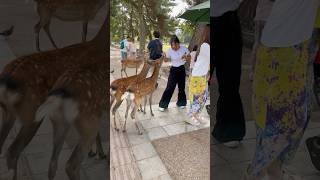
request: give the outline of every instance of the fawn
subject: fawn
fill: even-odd
[[[162,56],[160,59],[156,60],[155,67],[151,77],[142,80],[136,83],[131,84],[126,90],[125,94],[120,98],[124,99],[127,98],[127,106],[124,125],[123,126],[123,131],[126,131],[126,124],[128,113],[128,111],[132,103],[133,102],[134,102],[134,106],[131,113],[131,117],[133,120],[137,129],[139,134],[143,134],[136,122],[136,112],[138,108],[141,104],[142,98],[145,98],[145,102],[144,106],[146,106],[147,96],[149,96],[149,100],[150,110],[151,115],[154,116],[152,109],[152,96],[154,91],[155,91],[159,74],[159,73],[163,60]]]

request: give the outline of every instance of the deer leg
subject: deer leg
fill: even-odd
[[[41,52],[40,51],[40,43],[39,40],[40,42],[39,38],[39,34],[42,27],[41,25],[41,21],[39,21],[35,26],[34,28],[35,34],[36,47],[37,51]]]
[[[106,159],[107,157],[103,150],[102,142],[101,140],[100,133],[98,133],[97,136],[96,140],[97,148],[97,152],[99,156],[99,159]]]
[[[53,39],[51,35],[50,28],[50,20],[44,27],[44,29],[51,42],[54,47],[54,48],[58,49],[58,48]]]
[[[117,126],[116,119],[115,115],[117,110],[120,106],[122,102],[122,100],[117,100],[116,103],[113,108],[112,111],[113,118],[114,122],[115,130],[119,131],[118,127]]]
[[[147,100],[147,96],[145,96],[144,99],[144,110],[143,111],[145,115],[146,113],[146,108]]]
[[[153,93],[151,93],[149,99],[149,104],[151,116],[154,116],[154,114],[152,110],[152,97]]]
[[[14,141],[9,148],[7,154],[7,159],[6,157],[7,164],[9,171],[13,170],[14,171],[14,175],[13,180],[16,180],[17,178],[17,165],[18,159],[21,153],[27,145],[30,142],[40,126],[43,120],[39,122],[34,122],[30,124],[24,125],[23,126],[20,130],[19,133]]]
[[[131,113],[131,117],[135,125],[139,135],[142,135],[142,132],[139,127],[136,120],[136,115],[137,109],[139,105],[137,104],[136,104],[133,109]]]
[[[53,180],[56,174],[58,163],[58,161],[59,155],[62,149],[64,142],[66,136],[70,126],[68,123],[63,122],[63,123],[55,121],[52,121],[53,129],[53,149],[51,158],[49,166],[48,176],[49,180]]]
[[[2,123],[0,135],[0,154],[2,154],[2,148],[5,141],[9,134],[9,133],[13,126],[15,121],[15,117],[9,112],[7,110],[4,106],[2,109],[3,110]]]
[[[81,163],[85,157],[85,156],[88,152],[91,146],[95,139],[97,134],[92,132],[88,133],[90,134],[81,134],[80,136],[82,137],[73,152],[67,163],[66,168],[66,172],[70,180],[80,180],[80,171]]]
[[[82,38],[82,42],[86,42],[87,30],[88,25],[88,21],[84,21],[86,22],[83,22],[83,27]]]
[[[126,70],[126,67],[124,70],[126,77],[128,77]]]
[[[111,108],[115,100],[115,96],[113,95],[111,95],[110,106]]]
[[[126,130],[126,125],[128,114],[129,109],[132,103],[132,101],[128,99],[126,99],[127,105],[125,115],[125,119],[122,129],[123,132],[127,131]]]

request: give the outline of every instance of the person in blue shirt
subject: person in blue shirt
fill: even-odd
[[[162,48],[163,46],[161,40],[159,39],[160,37],[160,32],[158,31],[154,31],[153,34],[155,39],[151,40],[148,45],[147,47],[150,55],[149,57],[151,60],[155,60],[160,58],[162,55],[162,51],[163,53]]]

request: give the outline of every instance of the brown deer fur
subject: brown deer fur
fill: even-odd
[[[127,78],[128,76],[126,70],[126,68],[136,68],[136,75],[138,70],[138,69],[144,62],[143,57],[139,57],[137,58],[133,58],[135,59],[128,58],[124,60],[121,61],[121,77],[123,77],[122,72],[124,72]]]
[[[98,11],[106,2],[106,0],[35,0],[37,4],[37,12],[40,18],[39,22],[35,26],[34,28],[36,36],[36,47],[38,51],[40,51],[39,38],[40,29],[44,29],[52,44],[56,49],[57,47],[51,35],[50,30],[50,26],[51,18],[54,17],[63,21],[82,21],[83,23],[82,41],[83,43],[86,39],[88,22],[93,19],[96,15]]]
[[[96,38],[91,41],[66,47],[65,48],[38,53],[18,58],[7,65],[0,75],[0,103],[4,113],[0,135],[0,149],[1,149],[16,119],[19,118],[22,123],[22,127],[14,141],[9,148],[6,155],[7,164],[9,171],[14,173],[14,179],[16,179],[17,162],[20,154],[32,138],[43,121],[35,121],[35,114],[37,109],[45,99],[49,91],[60,75],[70,68],[78,66],[80,64],[84,65],[90,63],[94,63],[96,60],[92,54],[96,53],[92,50],[98,49],[96,45]],[[103,49],[107,52],[108,45],[104,45]],[[105,44],[106,40],[102,43]]]
[[[147,78],[136,83],[131,84],[127,89],[125,94],[124,94],[122,98],[126,98],[128,103],[125,118],[126,116],[125,121],[123,127],[123,131],[126,131],[126,123],[128,110],[132,102],[134,102],[134,106],[132,111],[131,114],[131,118],[133,119],[139,134],[143,134],[142,133],[136,121],[136,112],[138,108],[142,103],[142,97],[147,98],[148,94],[149,96],[150,111],[152,116],[153,116],[152,107],[151,109],[152,101],[152,95],[154,91],[156,88],[157,81],[159,74],[160,69],[162,64],[163,58],[161,58],[156,61],[154,70],[151,77]]]
[[[78,143],[66,165],[66,171],[70,180],[80,180],[80,165],[86,154],[88,152],[98,133],[103,115],[107,111],[108,95],[108,89],[107,84],[109,80],[109,72],[107,59],[109,55],[108,51],[101,49],[101,51],[95,51],[94,58],[98,60],[94,63],[83,67],[72,68],[67,71],[57,80],[50,93],[47,99],[38,109],[36,117],[37,121],[46,118],[50,119],[54,127],[54,146],[49,168],[49,180],[53,180],[57,169],[57,160],[70,125],[74,125],[78,132],[80,138]],[[107,40],[103,42],[107,44]]]

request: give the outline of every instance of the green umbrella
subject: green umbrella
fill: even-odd
[[[207,2],[204,2],[192,7],[184,12],[184,13],[178,16],[178,18],[182,18],[190,21],[195,23],[199,22],[203,22],[210,23],[210,1],[205,1]]]

